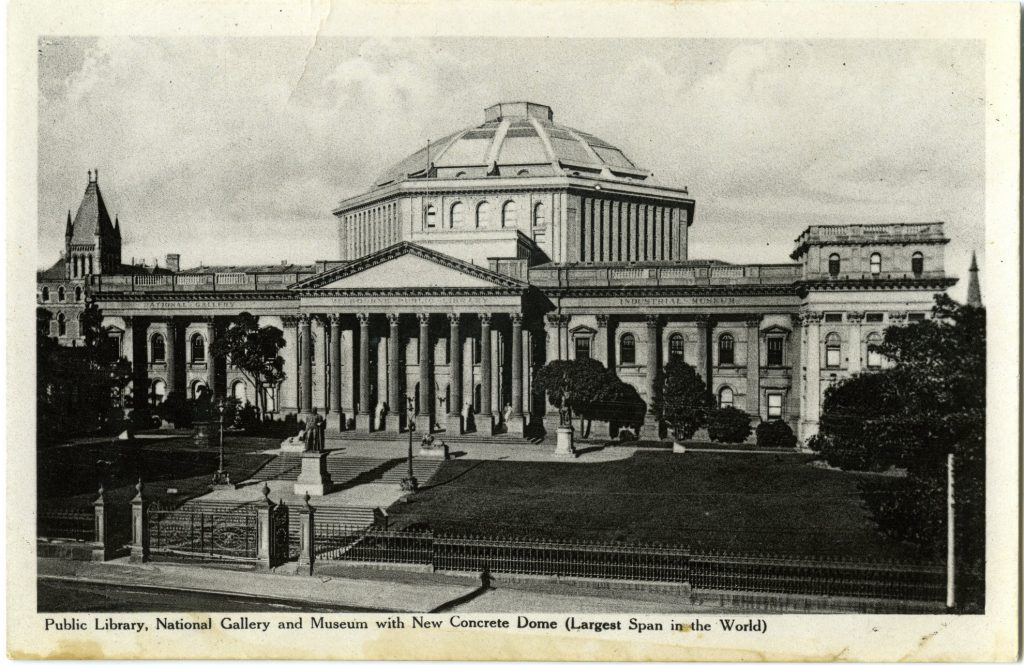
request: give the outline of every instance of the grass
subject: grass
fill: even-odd
[[[588,464],[453,460],[445,463],[427,487],[406,503],[398,503],[389,510],[396,525],[444,532],[632,542],[660,542],[739,552],[838,555],[879,558],[903,558],[915,555],[907,546],[892,542],[877,530],[864,503],[863,494],[900,479],[864,478],[808,466],[812,458],[794,455],[750,454],[672,454],[640,451],[628,460]]]

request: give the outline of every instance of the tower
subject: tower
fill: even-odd
[[[972,251],[972,259],[969,271],[969,277],[967,297],[967,305],[975,307],[983,307],[979,282],[978,275],[979,269],[977,264],[975,252]]]
[[[65,239],[66,245],[65,249],[67,278],[76,279],[95,274],[114,273],[121,263],[121,236],[119,224],[111,221],[98,184],[98,171],[89,171],[87,187],[77,212],[73,219],[68,211]]]

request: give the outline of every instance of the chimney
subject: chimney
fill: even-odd
[[[179,271],[180,265],[180,254],[166,254],[166,265],[167,269],[175,273]]]

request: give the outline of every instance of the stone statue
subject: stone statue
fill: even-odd
[[[375,411],[375,421],[377,429],[380,430],[384,429],[385,425],[385,418],[388,412],[388,408],[385,402],[378,402]]]
[[[564,395],[559,408],[560,424],[561,427],[571,427],[571,418],[569,409]]]
[[[504,408],[502,413],[503,421],[506,425],[510,422],[512,415],[512,409],[511,404],[506,404]]]
[[[324,449],[324,431],[326,427],[326,422],[320,414],[315,406],[312,412],[306,419],[305,424],[305,429],[300,439],[305,443],[304,450],[307,452],[322,452]]]

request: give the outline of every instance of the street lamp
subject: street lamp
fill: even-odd
[[[224,467],[224,414],[225,408],[223,398],[218,405],[219,419],[219,467],[213,478],[213,485],[218,486],[231,486],[230,478]]]
[[[418,480],[415,478],[413,470],[413,434],[415,430],[415,419],[414,402],[412,397],[407,397],[407,418],[408,440],[408,454],[407,458],[408,466],[408,477],[401,479],[401,487],[403,491],[414,492],[418,489]]]

